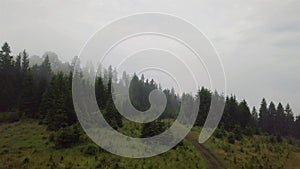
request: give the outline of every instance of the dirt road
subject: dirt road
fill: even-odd
[[[212,154],[200,144],[198,142],[197,137],[196,139],[194,138],[189,134],[188,134],[185,139],[192,144],[195,148],[201,155],[204,159],[208,167],[208,169],[224,169],[224,167],[222,167],[221,163],[217,160],[215,156]]]

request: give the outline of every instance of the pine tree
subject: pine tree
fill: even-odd
[[[20,100],[19,111],[27,117],[34,118],[36,117],[37,109],[37,104],[36,95],[35,90],[36,92],[36,87],[34,83],[32,74],[30,70],[26,73],[26,74],[22,84],[22,90]]]
[[[238,115],[239,113],[238,117],[239,121],[238,119],[240,125],[243,129],[247,127],[247,125],[248,127],[251,121],[251,115],[250,110],[246,101],[244,99],[240,104],[239,102],[238,109]]]
[[[300,116],[297,116],[294,124],[294,130],[293,133],[294,131],[294,136],[298,139],[300,139]]]
[[[18,54],[16,58],[15,65],[15,69],[18,74],[22,73],[21,72],[21,54]]]
[[[199,97],[200,101],[199,110],[196,122],[196,125],[201,126],[203,126],[206,119],[209,111],[210,109],[211,99],[211,95],[212,95],[210,91],[209,90],[202,87],[201,90],[198,91],[198,95],[195,97]]]
[[[263,98],[260,106],[259,113],[259,126],[263,132],[266,132],[267,130],[268,123],[269,119],[267,118],[270,118],[269,115],[267,104],[266,100]]]
[[[236,127],[235,126],[239,124],[238,121],[239,121],[238,112],[238,103],[235,96],[231,96],[226,98],[225,106],[223,116],[221,121],[221,125],[227,130],[232,130]]]
[[[10,71],[13,61],[13,56],[11,56],[11,49],[7,42],[5,42],[1,48],[0,55],[0,67],[1,71],[6,72],[4,73],[8,73]]]
[[[287,132],[285,127],[286,123],[286,118],[285,114],[284,109],[281,103],[279,103],[277,107],[277,108],[274,119],[274,124],[273,122],[274,128],[274,134],[279,135],[281,136],[286,135]]]
[[[258,122],[259,118],[258,113],[255,106],[254,106],[252,110],[251,116],[252,114],[252,119],[255,125],[258,125]]]
[[[14,71],[13,73],[15,78],[14,79],[14,89],[15,89],[14,93],[15,107],[17,107],[19,105],[21,89],[22,88],[21,83],[22,85],[22,78],[23,80],[21,73],[21,56],[19,53],[16,58],[16,60],[14,66]]]
[[[107,90],[106,92],[105,87],[104,85],[101,77],[98,77],[96,80],[95,88],[95,92],[96,98],[98,105],[101,110],[105,108],[106,104],[106,100],[107,100],[106,96]]]
[[[111,97],[107,102],[107,104],[104,112],[103,115],[107,122],[109,123],[111,127],[115,129],[120,128],[123,126],[122,119],[122,117],[117,110]]]
[[[135,73],[132,78],[131,82],[129,86],[129,97],[133,106],[138,110],[143,111],[147,110],[148,109],[144,107],[142,102],[145,101],[145,98],[142,98],[142,87],[139,79],[137,75]],[[147,100],[148,102],[148,99]]]
[[[270,134],[274,134],[276,131],[275,125],[276,121],[275,122],[277,111],[275,105],[273,102],[271,102],[268,109],[268,113],[267,124],[266,132],[268,132]]]
[[[141,137],[144,138],[152,137],[157,135],[160,134],[165,131],[167,127],[164,123],[165,122],[159,121],[161,120],[157,120],[155,121],[143,124],[142,132],[141,133]]]
[[[41,114],[46,114],[46,121],[49,130],[59,130],[59,129],[75,123],[74,120],[75,112],[74,114],[73,105],[71,108],[69,103],[71,98],[71,94],[70,79],[69,77],[60,72],[52,78],[50,85],[43,97],[43,99],[40,108]],[[74,118],[69,118],[72,117]]]
[[[13,79],[14,77],[12,73],[13,73],[13,58],[11,55],[11,51],[10,47],[6,41],[1,48],[0,53],[0,80],[1,78],[0,85],[0,89],[1,87],[0,94],[0,111],[7,111],[12,109],[14,105],[15,100],[14,99],[14,86],[17,84],[15,84]]]
[[[23,75],[25,75],[29,68],[29,58],[27,53],[25,49],[22,53],[22,71]]]
[[[287,133],[285,134],[290,135],[294,134],[293,133],[293,131],[294,121],[295,121],[294,116],[292,110],[293,109],[291,109],[289,104],[287,104],[285,108],[286,117],[286,121],[285,125]]]

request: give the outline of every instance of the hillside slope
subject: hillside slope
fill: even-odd
[[[143,159],[137,159],[123,158],[104,151],[100,149],[94,143],[82,143],[72,148],[64,149],[55,149],[53,143],[49,141],[51,133],[46,130],[46,126],[40,125],[39,126],[38,121],[30,120],[23,120],[23,121],[7,124],[0,124],[0,133],[1,137],[0,142],[0,169],[15,169],[28,168],[32,169],[39,168],[58,168],[65,169],[69,168],[82,169],[90,168],[109,169],[133,169],[131,168],[140,169],[172,169],[176,168],[181,169],[203,169],[207,168],[204,160],[198,152],[194,149],[192,145],[184,141],[183,145],[171,150],[166,153],[154,157]],[[94,147],[96,151],[91,151]]]

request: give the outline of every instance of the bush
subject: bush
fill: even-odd
[[[89,145],[83,149],[83,153],[86,155],[96,155],[99,149],[98,148],[96,145]]]
[[[172,148],[174,150],[178,148],[184,147],[184,145],[183,141],[180,141],[177,145]]]
[[[20,116],[21,117],[19,112],[1,112],[0,115],[0,123],[10,123],[15,122],[20,120]]]
[[[237,124],[233,130],[234,135],[235,133],[235,139],[237,140],[241,140],[243,138],[242,134],[242,130],[240,126],[238,125]]]
[[[250,137],[254,135],[256,133],[255,129],[250,127],[246,127],[243,133],[247,136],[251,136]]]
[[[283,142],[283,140],[281,136],[279,135],[277,135],[276,139],[278,143],[279,143]]]
[[[228,142],[231,144],[235,144],[235,136],[232,134],[231,133],[228,137]]]
[[[214,134],[215,137],[221,139],[224,137],[224,131],[220,130],[217,129]]]
[[[272,143],[276,143],[276,141],[274,137],[275,136],[270,136],[270,142]]]
[[[69,148],[73,146],[78,143],[79,143],[80,131],[77,125],[73,125],[73,126],[66,127],[59,130],[54,137],[55,138],[50,137],[51,140],[50,141],[54,142],[56,148]]]
[[[235,135],[235,139],[239,141],[242,140],[243,136],[242,134],[238,133],[236,134]]]

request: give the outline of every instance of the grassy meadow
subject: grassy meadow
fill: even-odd
[[[222,136],[217,136],[216,138],[216,133],[220,133],[220,131],[216,131],[214,136],[204,143],[204,147],[208,150],[222,163],[225,168],[232,169],[295,169],[300,166],[300,148],[296,145],[298,144],[296,140],[280,139],[273,136],[260,135],[248,136],[242,136],[242,138],[236,139],[233,144],[228,138],[234,133],[226,132],[222,131]],[[201,129],[197,127],[191,131],[191,135],[196,138],[199,136]]]
[[[87,169],[91,168],[108,169],[129,169],[133,168],[138,169],[164,169],[173,168],[188,169],[193,168],[198,169],[207,168],[205,163],[199,153],[195,151],[192,145],[185,141],[184,141],[183,146],[180,146],[165,153],[154,157],[143,159],[133,159],[116,156],[101,149],[92,142],[79,144],[71,148],[61,149],[55,149],[54,144],[48,140],[51,136],[51,133],[46,130],[46,126],[38,124],[38,121],[32,120],[21,120],[21,121],[8,124],[0,124],[0,132],[1,136],[0,143],[0,169],[9,169],[28,168],[32,169],[47,168],[69,169],[73,168],[78,169]]]
[[[203,153],[195,148],[192,142],[184,140],[182,145],[178,146],[167,152],[151,158],[139,159],[125,158],[114,155],[100,148],[90,140],[83,134],[80,139],[80,143],[70,148],[56,148],[54,144],[51,140],[55,132],[48,131],[46,126],[42,124],[37,120],[21,119],[20,121],[9,123],[0,123],[0,132],[1,136],[0,143],[0,168],[3,169],[42,169],[46,168],[61,169],[95,169],[129,169],[133,168],[138,169],[171,169],[175,168],[182,169],[201,169],[210,168],[207,164],[207,159],[203,158]],[[233,169],[296,169],[300,164],[300,151],[299,144],[296,140],[281,138],[265,135],[242,136],[238,137],[230,132],[218,129],[215,133],[202,147],[209,151],[213,157],[219,161],[224,168]],[[142,126],[125,120],[123,127],[118,130],[123,133],[135,137],[141,137]],[[196,141],[201,130],[199,127],[194,127],[189,135]],[[171,121],[164,122],[171,124]]]

